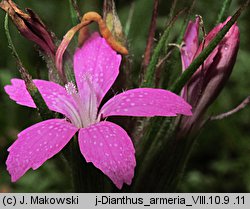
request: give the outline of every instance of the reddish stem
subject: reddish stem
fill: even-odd
[[[143,66],[143,71],[145,70],[148,65],[150,61],[151,54],[151,50],[153,45],[155,35],[156,25],[157,15],[158,17],[159,0],[154,0],[154,5],[153,12],[150,25],[146,48],[144,54],[144,59],[142,64]]]

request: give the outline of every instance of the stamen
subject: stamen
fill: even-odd
[[[67,93],[74,100],[74,104],[72,104],[66,101],[61,101],[65,104],[65,108],[67,109],[70,121],[79,128],[86,127],[91,124],[95,123],[97,114],[97,99],[95,93],[94,88],[91,81],[92,80],[91,75],[87,74],[83,74],[82,82],[79,88],[80,88],[81,91],[77,92],[77,88],[73,82],[68,82],[65,86]]]
[[[86,73],[83,77],[83,81],[85,89],[85,105],[84,105],[87,111],[85,111],[89,114],[87,114],[88,126],[96,121],[97,113],[97,99],[93,85],[92,80],[92,75],[88,73]]]
[[[81,117],[79,113],[79,110],[80,106],[78,107],[79,104],[78,103],[76,98],[78,98],[77,88],[76,88],[75,84],[71,81],[65,85],[65,88],[67,92],[67,94],[72,96],[72,98],[76,103],[76,108],[75,105],[70,103],[65,100],[66,101],[62,101],[64,104],[66,109],[67,109],[69,116],[69,118],[73,124],[79,128],[83,127],[82,120],[81,122]]]
[[[77,90],[75,84],[74,83],[70,81],[71,82],[68,82],[65,86],[65,88],[67,92],[69,95],[76,94],[77,94]]]
[[[83,127],[81,119],[77,110],[71,103],[66,100],[61,101],[64,103],[66,109],[67,109],[69,116],[69,118],[74,125],[79,128]]]

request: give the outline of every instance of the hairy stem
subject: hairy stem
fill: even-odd
[[[4,27],[5,27],[5,31],[9,46],[9,47],[11,50],[12,54],[16,60],[17,64],[19,68],[19,71],[23,80],[24,80],[26,87],[27,90],[31,96],[33,100],[36,105],[38,111],[43,120],[53,118],[53,114],[48,108],[39,91],[33,82],[31,76],[24,67],[20,58],[12,41],[12,38],[11,38],[9,29],[8,24],[8,15],[6,12]]]
[[[238,112],[243,109],[248,105],[249,105],[250,101],[250,96],[249,96],[241,102],[238,106],[233,109],[229,111],[218,115],[212,116],[211,115],[210,120],[221,120],[230,116]]]
[[[74,192],[80,193],[81,192],[106,192],[110,190],[110,185],[107,179],[107,178],[101,171],[94,167],[92,163],[87,163],[83,157],[80,151],[77,139],[77,135],[71,141],[69,145],[70,149],[70,161],[69,165],[71,166],[72,174],[72,179]]]

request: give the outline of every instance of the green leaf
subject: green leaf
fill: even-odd
[[[222,7],[218,16],[218,18],[216,24],[220,24],[219,23],[224,21],[225,20],[228,13],[229,8],[231,4],[232,0],[224,0]]]
[[[165,46],[166,46],[166,42],[169,36],[170,32],[171,26],[168,26],[164,32],[162,36],[155,49],[154,50],[151,60],[146,70],[146,74],[144,80],[142,84],[142,87],[154,87],[155,72],[156,66],[158,62],[159,58],[164,50]]]
[[[73,26],[77,25],[80,21],[79,16],[79,14],[76,8],[77,7],[77,3],[76,0],[68,0],[69,2],[70,12],[72,24]]]
[[[146,70],[144,79],[142,83],[142,87],[154,87],[155,72],[159,59],[162,54],[165,54],[165,48],[167,40],[168,40],[171,29],[174,22],[173,17],[174,9],[176,5],[177,0],[174,0],[171,9],[168,24],[156,47],[155,48],[153,53],[149,64]]]

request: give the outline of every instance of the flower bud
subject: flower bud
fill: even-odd
[[[113,0],[104,0],[103,7],[103,18],[107,26],[107,27],[111,32],[114,39],[120,43],[125,46],[127,41],[125,35],[123,31],[122,25],[120,21],[119,17],[116,11],[115,1]]]
[[[1,8],[6,11],[13,21],[17,28],[24,37],[34,42],[48,55],[52,57],[54,57],[55,53],[55,45],[54,45],[51,33],[49,32],[44,24],[36,14],[30,9],[26,9],[27,13],[26,13],[19,9],[15,3],[11,0],[2,0],[2,2],[0,2],[0,8]]]
[[[236,60],[237,54],[239,47],[239,29],[236,23],[234,24],[222,40],[204,62],[202,66],[199,68],[186,85],[183,91],[183,96],[189,104],[191,104],[193,108],[193,116],[188,118],[184,118],[181,127],[187,130],[191,128],[194,129],[199,129],[202,124],[203,116],[209,106],[212,104],[223,88],[231,73]],[[211,30],[202,43],[198,47],[199,33],[199,18],[197,18],[195,22],[190,22],[187,28],[184,38],[185,43],[181,50],[183,70],[187,68],[194,58],[198,56],[205,47],[209,44],[230,18],[230,17],[223,23],[221,23]]]

